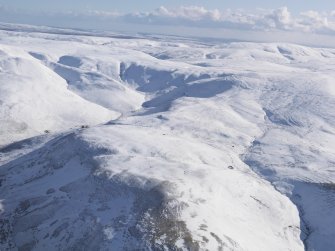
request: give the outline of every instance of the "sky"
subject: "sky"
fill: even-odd
[[[327,11],[335,9],[335,0],[232,0],[228,1],[224,0],[147,0],[140,1],[136,0],[123,0],[119,1],[113,0],[59,0],[55,1],[37,0],[0,0],[0,5],[16,8],[19,8],[33,10],[42,10],[46,11],[55,10],[59,11],[70,10],[75,10],[77,11],[90,9],[99,10],[124,12],[145,11],[150,11],[161,6],[170,7],[177,7],[183,5],[185,6],[192,5],[202,6],[206,8],[211,8],[224,9],[228,8],[235,9],[239,8],[246,9],[262,8],[271,9],[287,6],[292,12],[297,13],[301,11],[313,10],[320,11]]]
[[[196,0],[145,0],[141,1],[121,0],[59,0],[55,1],[37,0],[0,0],[0,23],[15,23],[70,28],[90,29],[126,33],[148,33],[191,36],[216,37],[230,39],[257,41],[289,42],[317,44],[335,44],[335,0],[233,0],[229,1],[223,0],[208,0],[204,1]]]

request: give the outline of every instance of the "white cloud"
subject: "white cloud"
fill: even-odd
[[[290,13],[287,8],[288,7],[284,7],[271,11],[271,13],[263,17],[258,17],[258,21],[260,22],[263,20],[267,21],[269,25],[269,27],[279,29],[289,30],[291,27],[294,21],[293,21]]]
[[[162,6],[150,12],[123,13],[103,11],[70,12],[56,13],[48,13],[47,15],[55,17],[60,15],[67,20],[76,19],[89,21],[90,20],[95,21],[100,20],[114,22],[121,22],[131,24],[138,24],[155,25],[211,28],[263,31],[295,31],[309,33],[335,35],[335,11],[327,13],[321,13],[314,11],[307,11],[295,16],[291,14],[287,7],[271,10],[261,10],[254,12],[250,12],[242,10],[232,10],[228,9],[223,11],[217,9],[209,10],[203,7],[197,6],[183,6],[176,8],[167,8]]]
[[[328,13],[321,13],[314,11],[304,12],[294,17],[290,12],[286,6],[275,10],[265,10],[254,13],[240,10],[232,11],[233,10],[220,11],[216,9],[212,10],[208,10],[203,7],[195,6],[182,6],[178,8],[172,9],[161,7],[151,12],[139,13],[133,13],[122,16],[124,21],[129,22],[144,23],[154,25],[177,25],[196,27],[225,28],[233,29],[275,31],[293,31],[329,34],[335,35],[335,11]]]
[[[221,15],[220,11],[216,9],[212,10],[208,10],[203,7],[195,6],[182,6],[176,9],[168,9],[163,6],[162,6],[155,11],[154,10],[153,15],[162,17],[175,18],[182,18],[188,20],[194,21],[209,20],[214,21],[218,21],[221,19]]]

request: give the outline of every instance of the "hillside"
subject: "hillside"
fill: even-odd
[[[100,36],[67,33],[57,30],[42,33],[14,31],[0,31],[0,146],[0,250],[195,250],[287,250],[334,251],[335,221],[335,49],[313,48],[290,44],[232,42],[228,43],[160,36],[124,37],[116,35]]]

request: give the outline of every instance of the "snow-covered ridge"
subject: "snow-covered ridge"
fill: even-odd
[[[335,50],[312,48],[288,44],[231,43],[217,44],[175,38],[131,39],[56,34],[22,33],[2,31],[0,42],[0,122],[0,151],[1,249],[52,250],[132,250],[136,248],[147,250],[328,250],[333,250],[334,223],[335,103]],[[24,129],[12,125],[26,124]]]

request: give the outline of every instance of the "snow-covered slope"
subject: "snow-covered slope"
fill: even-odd
[[[174,38],[119,38],[1,31],[0,37],[1,59],[0,103],[1,121],[10,120],[12,124],[26,123],[35,131],[18,132],[13,126],[1,127],[4,132],[0,142],[0,178],[1,187],[0,248],[6,250],[264,250],[303,250],[332,251],[335,247],[331,237],[335,235],[335,197],[334,193],[335,133],[335,50],[302,47],[297,45],[281,44],[233,43],[224,44]],[[14,101],[26,109],[20,113],[6,107]],[[75,128],[90,123],[91,128]],[[45,129],[51,130],[51,134],[42,134]],[[18,140],[27,139],[10,144],[10,139]]]
[[[297,210],[288,199],[274,190],[272,186],[250,171],[241,160],[235,159],[233,169],[229,168],[232,161],[229,155],[207,144],[185,137],[181,137],[168,130],[163,130],[127,125],[111,125],[62,136],[49,142],[41,148],[2,167],[1,174],[5,176],[2,192],[4,214],[12,211],[12,215],[4,225],[10,234],[6,247],[32,247],[36,250],[57,249],[81,250],[85,247],[89,250],[132,250],[139,248],[158,250],[183,248],[195,250],[199,249],[264,250],[271,248],[278,250],[302,250],[299,235],[299,220]]]
[[[66,82],[60,77],[26,52],[17,47],[6,46],[0,45],[0,52],[0,122],[1,126],[0,131],[0,145],[4,145],[15,141],[40,134],[46,131],[57,131],[67,129],[71,127],[89,124],[96,124],[108,121],[114,118],[118,117],[118,113],[99,106],[97,104],[86,101],[68,90]]]

